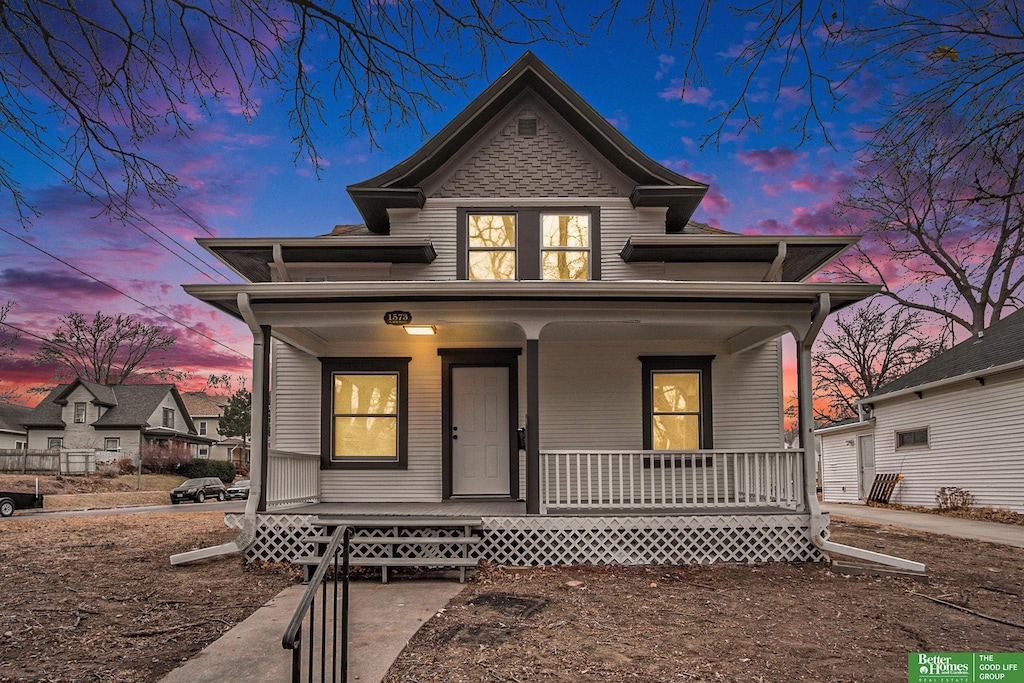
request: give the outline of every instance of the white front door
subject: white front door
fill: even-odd
[[[875,475],[874,439],[873,434],[863,435],[858,437],[858,461],[860,481],[860,498],[865,500],[868,496],[874,483]]]
[[[452,495],[510,495],[510,479],[509,368],[502,367],[455,367],[451,369],[452,417],[451,447],[452,459]]]

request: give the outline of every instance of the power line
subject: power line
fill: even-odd
[[[127,199],[115,193],[116,198],[123,199],[130,212],[138,219],[146,223],[170,241],[193,257],[198,262],[221,278],[225,278],[224,274],[218,271],[185,245],[179,242],[142,214],[128,204]],[[213,276],[184,257],[146,232],[133,221],[126,219],[126,222],[145,236],[208,279],[215,280]],[[23,143],[13,137],[6,131],[0,130],[2,134],[62,178],[68,183],[72,183],[71,179],[53,165]],[[200,223],[175,202],[170,202],[184,215],[210,235],[214,235],[211,231]],[[36,143],[57,157],[62,158],[47,144],[40,140]],[[93,200],[102,203],[97,196],[82,188],[88,197]],[[98,181],[86,175],[96,185],[101,187]]]
[[[74,265],[0,226],[0,231],[30,247],[50,257],[91,280],[125,297],[146,309],[200,336],[209,340],[243,358],[248,357],[234,349],[188,325],[122,291],[116,287],[88,273]]]

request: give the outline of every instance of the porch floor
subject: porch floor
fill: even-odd
[[[293,514],[359,516],[449,516],[508,517],[527,516],[526,503],[522,501],[500,500],[477,500],[452,500],[436,502],[326,503],[305,504],[271,511]],[[706,515],[790,515],[803,513],[789,508],[760,506],[738,507],[693,507],[605,509],[593,508],[549,508],[546,514],[535,516],[592,517],[677,516]]]

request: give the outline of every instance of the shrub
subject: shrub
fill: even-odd
[[[937,506],[940,510],[953,510],[966,509],[972,507],[975,503],[975,498],[968,490],[957,487],[941,487],[938,491],[935,498]]]
[[[101,461],[96,463],[96,472],[100,477],[107,478],[115,478],[120,474],[118,466],[116,461],[110,460],[112,461]]]
[[[193,459],[181,464],[176,470],[176,473],[187,478],[208,477],[218,477],[226,486],[235,480],[237,473],[235,466],[231,462],[203,459]]]
[[[124,475],[136,474],[137,468],[132,457],[126,457],[117,460],[115,463],[118,469],[119,474]]]
[[[193,454],[186,444],[162,442],[164,443],[150,443],[145,445],[142,450],[142,464],[144,472],[159,474],[177,474],[179,466],[192,459]]]

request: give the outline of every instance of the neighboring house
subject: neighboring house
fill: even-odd
[[[817,508],[813,454],[783,447],[782,336],[792,334],[797,340],[804,434],[810,435],[810,346],[827,314],[877,292],[876,285],[806,281],[857,240],[847,236],[739,236],[690,221],[708,188],[649,159],[532,54],[527,53],[412,157],[380,175],[347,188],[366,225],[345,225],[322,237],[201,239],[202,245],[246,280],[243,284],[186,285],[188,293],[247,323],[254,334],[253,481],[260,493],[251,556],[282,560],[301,551],[301,529],[320,513],[478,514],[483,527],[482,557],[516,563],[758,561],[818,558],[828,532]]]
[[[184,392],[182,397],[200,436],[206,436],[216,439],[216,443],[209,446],[198,446],[198,457],[231,462],[237,467],[242,466],[247,468],[249,463],[248,444],[236,437],[224,437],[219,430],[219,420],[229,400],[227,396],[211,396],[203,392]]]
[[[832,502],[856,502],[864,499],[877,472],[903,475],[891,502],[935,508],[938,489],[953,486],[968,490],[979,505],[1024,512],[1024,444],[1019,431],[1024,422],[1024,308],[991,325],[988,329],[948,350],[861,400],[865,420],[819,430],[823,464],[823,499]]]
[[[4,403],[0,403],[0,450],[25,450],[27,446],[27,432],[20,424],[22,419],[31,413],[32,409],[26,406]]]
[[[148,443],[186,443],[195,455],[198,447],[211,445],[216,439],[198,435],[184,402],[173,384],[104,385],[77,379],[73,383],[59,385],[20,422],[28,434],[29,450],[92,450],[109,452],[111,460],[129,457],[137,461],[141,449]]]

